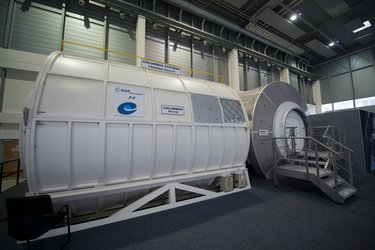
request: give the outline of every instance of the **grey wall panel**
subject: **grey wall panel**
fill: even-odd
[[[174,32],[171,32],[170,36],[169,53],[169,59],[170,57],[169,63],[181,67],[181,74],[184,75],[190,76],[191,62],[191,46],[190,37],[185,36],[183,38]]]
[[[298,76],[294,74],[290,73],[290,84],[300,93],[298,81]]]
[[[366,133],[362,129],[359,110],[346,110],[344,111],[330,112],[309,116],[309,119],[313,128],[320,126],[326,126],[330,124],[341,129],[344,136],[345,136],[346,146],[354,150],[354,153],[352,153],[353,169],[353,173],[357,173],[366,174],[366,165],[364,153],[364,145],[362,139],[362,134]],[[322,133],[320,131],[316,131],[316,134]]]
[[[119,19],[118,14],[115,16],[110,15],[108,21],[109,21],[108,50],[114,50],[125,54],[125,55],[113,53],[109,53],[108,56],[109,60],[130,64],[135,65],[136,63],[135,53],[136,49],[135,33],[136,25],[136,19],[132,17],[126,16],[126,19]]]
[[[215,74],[214,79],[214,81],[223,83],[227,85],[229,84],[228,67],[228,62],[227,53],[222,51],[221,48],[215,47],[214,48],[214,69],[213,69]],[[224,77],[219,77],[222,76]]]
[[[340,75],[330,78],[330,85],[332,93],[332,96],[333,102],[337,102],[349,100],[353,98],[351,82],[349,73],[345,73],[345,74]]]
[[[323,79],[328,77],[328,70],[327,65],[322,65],[322,66],[315,68],[312,69],[312,73],[316,74],[319,78],[319,79]]]
[[[349,72],[350,67],[349,66],[349,62],[348,58],[344,58],[333,62],[328,65],[329,68],[329,72],[331,77],[337,75],[344,73]]]
[[[214,80],[213,73],[213,63],[211,46],[210,45],[204,46],[202,42],[197,40],[194,40],[194,44],[193,63],[193,76],[199,78],[209,80]]]
[[[322,104],[324,104],[331,103],[330,88],[328,79],[322,79],[324,80],[320,80],[321,96],[322,100]]]
[[[279,81],[280,81],[280,73],[278,69],[273,67],[272,69],[271,67],[272,82]]]
[[[350,56],[350,61],[352,70],[354,70],[369,66],[374,65],[374,56],[373,49],[369,49],[354,55]]]
[[[240,64],[238,65],[239,69],[239,78],[240,90],[242,91],[246,90],[245,87],[244,69],[244,68],[243,64]]]
[[[159,27],[155,30],[153,28],[151,23],[147,23],[146,28],[145,54],[146,58],[162,62],[165,62],[165,57],[166,51],[165,53],[166,34],[167,30],[165,28]]]
[[[313,92],[313,88],[311,83],[306,83],[306,91],[307,95],[306,98],[306,102],[310,104],[314,104]]]
[[[0,47],[2,47],[4,43],[4,38],[6,26],[7,15],[9,4],[9,0],[1,0],[0,3]]]
[[[33,4],[27,11],[23,12],[21,9],[22,4],[16,3],[14,12],[10,42],[10,48],[13,49],[38,53],[43,54],[48,54],[55,50],[59,50],[59,40],[61,16],[61,10],[51,8],[36,4]]]
[[[352,73],[354,85],[356,99],[375,96],[375,67],[373,66],[354,71]]]
[[[259,77],[258,68],[254,68],[250,66],[248,66],[246,71],[247,77],[247,84],[248,90],[250,90],[259,87]]]
[[[91,18],[89,19],[90,23],[90,28],[85,27],[84,17],[77,15],[68,12],[67,15],[65,25],[65,35],[64,40],[70,41],[100,48],[104,48],[104,29],[103,22],[95,20]],[[90,58],[104,58],[104,51],[100,50],[67,43],[64,51],[69,54]]]
[[[263,86],[268,84],[269,82],[269,76],[268,72],[264,70],[260,70],[260,85]]]

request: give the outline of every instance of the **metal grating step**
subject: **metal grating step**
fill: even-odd
[[[353,195],[357,192],[357,189],[348,185],[346,186],[345,186],[339,189],[338,194],[339,192],[339,195],[345,199],[346,199]]]
[[[318,157],[327,159],[329,155],[329,152],[327,151],[318,151]],[[312,149],[306,149],[308,150],[307,152],[307,156],[310,157],[316,157],[316,153],[313,151],[310,150]],[[297,155],[304,157],[305,156],[305,152],[304,151],[306,150],[301,151],[303,152],[297,152]]]
[[[287,164],[283,165],[280,165],[275,168],[278,170],[280,170],[284,172],[286,174],[281,173],[282,175],[286,175],[288,171],[289,172],[297,172],[299,173],[306,174],[306,166],[297,165],[293,164]],[[322,177],[331,175],[334,173],[330,170],[326,169],[319,169],[319,175],[322,179]],[[316,167],[308,167],[308,173],[316,176],[317,171]]]
[[[306,160],[304,159],[299,159],[289,158],[284,159],[286,160],[294,162],[302,163],[306,163]],[[324,165],[326,164],[326,161],[318,161],[318,164],[323,166]],[[307,162],[310,164],[314,164],[317,162],[314,160],[308,160]]]
[[[335,187],[335,181],[334,177],[331,177],[327,178],[321,180],[330,187],[332,188]],[[340,177],[338,175],[337,180],[337,186],[342,185],[340,184],[344,183],[344,180]]]

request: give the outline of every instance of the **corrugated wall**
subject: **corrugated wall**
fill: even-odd
[[[259,87],[259,76],[258,67],[254,60],[247,58],[246,65],[247,84],[247,86],[248,90],[250,90]]]
[[[157,29],[154,29],[151,23],[147,23],[146,26],[146,37],[145,54],[146,58],[154,60],[161,62],[165,62],[166,46],[165,46],[167,35],[167,31],[165,28],[158,26]]]
[[[190,76],[191,60],[191,38],[187,36],[182,37],[178,34],[174,32],[171,32],[170,38],[169,49],[169,63],[175,65],[182,67],[181,74],[186,76]]]
[[[59,49],[59,36],[61,17],[61,10],[34,3],[30,7],[28,10],[24,11],[21,8],[23,4],[16,2],[15,6],[10,38],[10,48],[13,49],[37,53],[44,54],[48,54]]]
[[[136,52],[136,37],[135,33],[136,29],[136,18],[129,16],[127,16],[123,19],[120,18],[118,13],[110,11],[108,15],[109,28],[108,35],[108,50],[114,50],[125,54],[108,53],[108,60],[124,63],[135,65],[136,63],[135,50]]]
[[[213,81],[214,79],[213,75],[209,74],[206,72],[213,73],[213,63],[212,50],[211,45],[206,44],[208,45],[205,46],[202,41],[199,41],[194,39],[193,45],[194,43],[193,64],[193,76],[199,78]]]
[[[2,47],[4,43],[4,39],[6,26],[7,15],[9,4],[9,0],[1,0],[0,3],[0,47]]]
[[[72,13],[67,14],[65,29],[65,35],[64,40],[71,41],[78,43],[84,44],[90,46],[94,46],[99,48],[103,48],[103,34],[104,30],[103,23],[98,24],[93,20],[89,21],[90,25],[90,29],[87,29],[84,25],[84,18],[80,16],[76,15]],[[73,55],[91,58],[104,58],[104,52],[100,50],[77,45],[73,44],[65,43],[65,52]]]
[[[221,82],[227,85],[229,84],[228,69],[228,57],[226,52],[223,52],[221,48],[214,46],[213,51],[214,51],[213,68],[214,66],[213,70],[215,74],[214,79],[214,81],[219,82]],[[224,79],[223,80],[225,82],[222,82],[222,79],[220,76],[223,76]]]
[[[318,68],[314,69],[314,73],[318,75],[320,79],[321,87],[322,103],[325,104],[333,102],[339,102],[344,101],[369,97],[375,97],[375,79],[374,56],[374,52],[372,48],[358,53],[354,54],[349,57],[342,58],[325,65],[321,66]],[[353,87],[355,96],[353,98]],[[351,80],[350,71],[352,75],[352,79]]]

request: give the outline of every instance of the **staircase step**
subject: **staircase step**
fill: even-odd
[[[300,163],[306,163],[306,160],[304,159],[287,158],[286,158],[285,160],[292,161]],[[326,161],[318,161],[318,164],[323,166],[324,165],[326,164]],[[308,160],[308,163],[313,164],[317,163],[316,162],[315,160]]]
[[[357,189],[353,187],[352,187],[349,185],[345,185],[344,187],[340,188],[338,192],[340,196],[344,198],[345,199],[346,199],[353,195],[357,192]]]
[[[322,179],[322,181],[326,183],[329,187],[333,188],[335,185],[335,181],[334,177],[330,177],[328,178]],[[344,180],[340,177],[338,175],[337,180],[337,185],[342,185],[340,184],[344,183]]]

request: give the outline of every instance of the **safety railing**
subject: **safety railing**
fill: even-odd
[[[17,159],[5,160],[7,161],[0,162],[0,174],[1,178],[0,183],[0,192],[2,192],[2,187],[3,179],[4,179],[12,175],[16,174],[16,185],[20,184],[19,183],[20,175],[21,168],[20,170],[20,160],[18,157]],[[4,166],[7,164],[9,164],[13,162],[17,162],[17,164],[16,171],[11,171],[4,175]]]
[[[310,173],[312,173],[310,167],[315,168],[318,183],[321,181],[320,176],[320,171],[323,171],[321,159],[322,157],[322,152],[326,152],[330,157],[330,167],[334,175],[335,187],[338,187],[338,170],[342,170],[346,172],[348,176],[341,176],[349,182],[352,187],[353,185],[353,178],[351,154],[354,152],[349,148],[343,145],[340,145],[344,152],[344,153],[338,151],[333,148],[328,146],[312,137],[294,137],[289,136],[287,137],[272,137],[273,143],[274,167],[275,168],[280,164],[292,164],[296,163],[299,165],[304,165],[306,168],[306,179],[309,179]],[[343,160],[345,164],[339,164],[338,160]],[[325,151],[321,151],[322,148]]]
[[[120,55],[126,57],[131,57],[137,59],[143,59],[159,63],[164,64],[182,69],[183,69],[189,72],[189,76],[193,76],[193,73],[199,73],[207,75],[214,77],[218,77],[219,81],[219,82],[224,84],[225,78],[223,75],[220,75],[212,72],[208,72],[197,69],[189,68],[180,66],[180,65],[169,64],[158,60],[156,60],[149,58],[141,57],[134,54],[127,53],[111,49],[108,49],[95,46],[81,43],[67,40],[62,40],[61,43],[60,49],[63,53],[65,50],[66,44],[76,45],[76,46],[97,50],[102,51],[105,53],[110,53]]]

